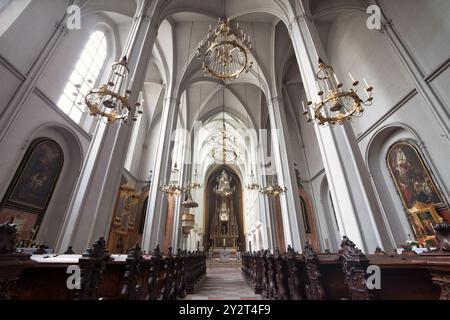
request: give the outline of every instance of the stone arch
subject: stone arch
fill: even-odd
[[[375,217],[376,222],[381,235],[389,238],[393,246],[400,246],[412,238],[413,232],[408,221],[407,214],[390,173],[386,161],[386,157],[389,149],[396,143],[402,141],[407,141],[415,147],[423,158],[426,166],[427,166],[433,179],[439,190],[441,185],[440,181],[433,168],[432,162],[428,161],[429,157],[422,141],[415,131],[406,125],[401,123],[394,123],[394,124],[383,127],[372,137],[367,148],[366,158],[376,191],[382,212],[382,217]]]
[[[54,141],[61,148],[64,159],[64,163],[50,199],[35,239],[42,242],[51,248],[55,246],[57,239],[65,218],[65,214],[68,208],[71,196],[75,187],[76,183],[83,161],[83,153],[81,144],[79,139],[73,131],[65,126],[57,123],[47,123],[36,129],[26,142],[26,147],[16,162],[19,164],[21,159],[23,159],[26,151],[34,141],[41,139],[48,139]]]

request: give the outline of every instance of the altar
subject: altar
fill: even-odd
[[[215,196],[215,212],[210,229],[210,235],[211,247],[216,257],[218,252],[220,254],[226,252],[235,254],[238,246],[239,233],[236,213],[233,202],[233,195],[235,191],[234,187],[231,186],[231,179],[224,169],[221,174],[217,179],[217,184],[214,189]]]

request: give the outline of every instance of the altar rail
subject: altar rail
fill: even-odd
[[[255,252],[242,254],[242,273],[256,294],[262,294],[266,299],[281,300],[369,300],[373,299],[388,300],[416,299],[429,300],[450,300],[450,253],[442,251],[426,254],[417,255],[413,253],[400,255],[396,254],[387,254],[378,249],[376,254],[365,255],[345,236],[338,254],[316,254],[311,246],[307,244],[300,255],[290,248],[286,254],[277,253],[273,254],[267,251]],[[371,277],[378,268],[380,277],[379,289],[372,287],[377,284]]]
[[[166,256],[160,252],[159,246],[149,255],[143,255],[139,244],[126,256],[109,256],[106,250],[104,238],[100,238],[82,256],[68,254],[58,256],[50,255],[32,256],[15,252],[14,248],[10,246],[0,253],[0,300],[95,300],[99,299],[108,300],[171,300],[185,297],[187,293],[192,292],[197,284],[206,273],[206,255],[202,252],[188,252],[179,250],[174,255],[170,247]],[[7,227],[0,225],[0,233]],[[79,272],[79,286],[77,286],[77,272]]]

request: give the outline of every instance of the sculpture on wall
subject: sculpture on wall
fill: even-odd
[[[429,241],[433,242],[435,237],[433,226],[441,221],[436,209],[446,207],[443,199],[439,192],[421,155],[415,146],[411,143],[407,141],[402,141],[394,144],[389,150],[387,156],[387,164],[393,180],[408,215],[409,220],[416,239],[423,244]]]

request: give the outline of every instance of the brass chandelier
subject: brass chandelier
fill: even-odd
[[[253,171],[253,169],[251,169],[251,172],[249,176],[249,184],[247,185],[247,189],[252,191],[256,190],[260,190],[261,186],[255,181],[255,175]]]
[[[213,146],[210,153],[211,158],[217,163],[225,164],[230,163],[236,161],[238,157],[238,153],[235,147],[236,143],[236,137],[233,138],[230,133],[226,127],[225,123],[223,123],[223,127],[219,131],[218,137],[212,137],[211,142]]]
[[[90,115],[98,119],[103,119],[109,124],[121,121],[126,123],[130,121],[136,121],[139,115],[143,114],[142,101],[142,93],[140,94],[139,99],[135,106],[135,110],[133,110],[129,104],[129,97],[131,93],[130,89],[126,89],[129,72],[127,58],[126,56],[112,65],[112,75],[109,82],[96,89],[90,90],[85,97],[85,103],[90,112]]]
[[[211,136],[210,143],[212,146],[210,153],[210,157],[217,163],[225,164],[230,163],[236,161],[239,155],[236,145],[237,144],[236,139],[226,127],[225,118],[225,85],[222,86],[223,93],[222,110],[222,128],[218,130],[218,136]]]
[[[203,187],[202,186],[199,182],[198,179],[199,176],[198,171],[196,168],[194,171],[193,178],[193,182],[188,186],[192,189],[197,190]]]
[[[228,175],[224,169],[221,174],[217,179],[217,184],[214,189],[214,193],[223,198],[225,198],[229,197],[233,194],[234,190],[234,186],[233,189],[230,184],[231,180],[231,179]]]
[[[350,120],[354,117],[361,116],[364,111],[363,106],[370,106],[373,102],[373,87],[368,85],[367,81],[364,78],[366,98],[361,98],[357,93],[360,82],[354,79],[350,72],[349,75],[352,82],[352,88],[347,90],[343,89],[344,83],[340,82],[332,67],[324,63],[322,59],[319,59],[319,68],[316,74],[320,90],[317,95],[321,98],[321,102],[314,104],[310,101],[307,103],[312,112],[312,116],[310,112],[303,101],[303,113],[306,117],[308,122],[315,122],[323,126],[328,124],[332,125],[339,124],[343,124],[346,120]]]
[[[271,181],[266,187],[262,187],[260,191],[263,195],[269,196],[273,196],[275,197],[279,196],[287,191],[287,188],[285,187],[280,186],[278,183],[278,182],[273,181],[275,180],[273,175],[271,175]]]
[[[178,182],[179,180],[179,170],[177,166],[177,163],[175,163],[173,168],[171,172],[169,184],[166,184],[161,187],[161,191],[166,195],[179,196],[184,192],[184,189],[180,186]]]
[[[230,81],[236,79],[244,72],[248,72],[251,70],[253,63],[249,61],[249,54],[252,49],[252,45],[250,40],[250,36],[246,35],[238,23],[232,24],[229,18],[220,19],[217,26],[213,31],[211,25],[205,39],[201,41],[197,51],[197,58],[203,61],[202,65],[202,69],[206,75],[216,78],[222,81]]]

